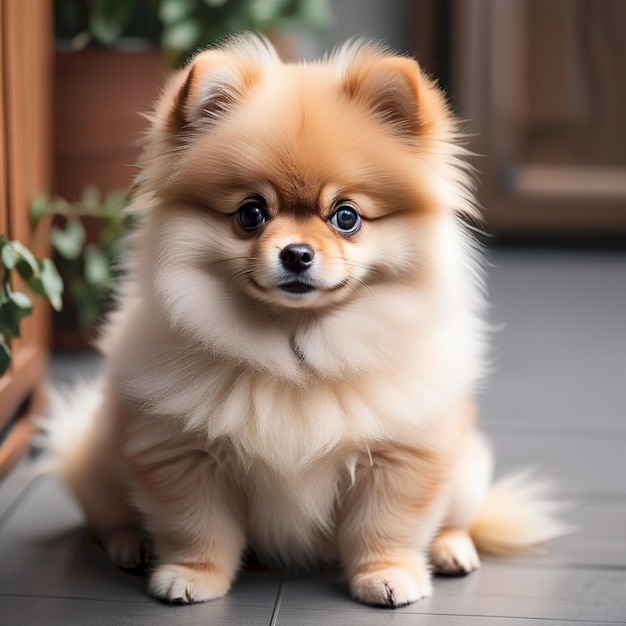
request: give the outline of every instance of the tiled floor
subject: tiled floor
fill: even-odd
[[[394,611],[364,607],[351,601],[338,573],[281,576],[258,573],[243,574],[230,596],[209,604],[172,608],[145,597],[145,580],[118,571],[104,559],[84,528],[80,513],[61,484],[48,477],[32,478],[26,465],[0,485],[0,625],[157,625],[174,623],[189,625],[331,625],[409,624],[453,626],[563,624],[626,624],[626,253],[502,251],[493,253],[490,275],[494,325],[494,373],[482,396],[483,425],[497,448],[499,473],[531,464],[558,481],[562,498],[574,502],[568,517],[580,530],[554,542],[546,553],[515,558],[485,559],[483,568],[465,579],[436,579],[434,598]],[[69,379],[76,369],[71,362],[56,359],[53,373],[56,380]]]

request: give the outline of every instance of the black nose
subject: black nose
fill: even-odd
[[[309,269],[313,263],[314,253],[313,249],[308,244],[290,244],[281,250],[279,256],[284,268],[298,274],[303,272]]]

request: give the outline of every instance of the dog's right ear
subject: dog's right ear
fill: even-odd
[[[167,131],[176,134],[181,134],[193,129],[194,123],[203,120],[215,123],[231,109],[243,100],[261,76],[259,67],[232,56],[226,51],[217,49],[203,52],[195,56],[189,64],[173,81],[174,95],[169,97],[165,93],[165,100],[170,100],[169,110],[166,114]]]

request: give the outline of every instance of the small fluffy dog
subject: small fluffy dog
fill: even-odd
[[[474,390],[485,369],[486,331],[478,254],[459,217],[475,213],[456,123],[440,91],[412,60],[367,43],[348,43],[320,63],[284,64],[267,41],[244,35],[198,55],[167,84],[151,119],[132,209],[144,217],[128,258],[128,277],[100,345],[107,361],[101,386],[75,398],[74,408],[50,420],[49,437],[61,471],[114,559],[128,565],[143,555],[136,528],[147,531],[155,552],[148,590],[159,599],[175,603],[203,602],[228,592],[247,546],[284,564],[341,563],[354,598],[367,604],[398,607],[431,595],[431,571],[462,575],[480,566],[476,549],[504,553],[544,541],[562,530],[536,485],[518,477],[490,487],[492,462],[489,449],[475,429]]]

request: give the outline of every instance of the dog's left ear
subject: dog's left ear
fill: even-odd
[[[423,74],[417,62],[409,58],[397,56],[379,56],[373,59],[366,56],[361,59],[358,54],[352,63],[348,65],[344,77],[344,88],[348,97],[361,102],[380,118],[382,123],[387,124],[400,136],[409,140],[414,140],[431,132],[440,120],[449,118],[447,106],[441,93],[434,83]]]
[[[237,58],[225,50],[216,49],[203,52],[195,56],[188,66],[175,79],[171,87],[172,96],[163,98],[168,109],[165,113],[167,129],[174,134],[179,134],[193,128],[193,123],[202,119],[212,122],[217,122],[219,118],[242,101],[258,80],[260,73],[259,68],[253,64]]]

